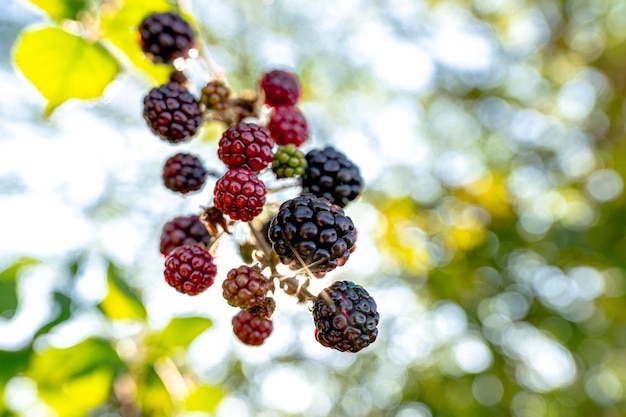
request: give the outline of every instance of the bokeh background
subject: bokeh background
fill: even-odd
[[[626,224],[623,176],[626,171],[626,2],[618,0],[335,0],[188,0],[2,0],[0,12],[0,416],[259,416],[433,417],[437,416],[618,417],[626,410]],[[303,150],[333,144],[359,165],[366,184],[363,196],[345,209],[359,230],[358,247],[347,264],[312,285],[317,289],[343,278],[364,285],[377,301],[381,318],[378,341],[358,354],[334,352],[316,343],[309,308],[279,292],[273,333],[262,347],[245,347],[233,336],[230,320],[237,310],[227,305],[216,287],[194,298],[177,293],[164,283],[158,241],[162,225],[176,215],[196,213],[211,200],[211,180],[200,193],[183,198],[162,187],[161,164],[176,150],[193,151],[219,171],[215,144],[224,126],[209,123],[193,141],[173,147],[151,134],[142,118],[142,97],[165,79],[169,70],[147,62],[137,46],[135,28],[148,11],[181,10],[202,38],[204,60],[189,62],[185,70],[198,89],[214,75],[224,76],[235,91],[254,88],[263,71],[279,66],[296,71],[305,90],[300,105],[313,133]],[[111,82],[93,66],[94,80],[76,75],[89,57],[45,46],[18,49],[26,34],[46,27],[98,43],[112,64]],[[216,251],[220,273],[240,264],[237,233],[225,237]],[[70,100],[99,83],[107,87],[85,100]]]

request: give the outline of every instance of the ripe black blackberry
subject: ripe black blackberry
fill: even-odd
[[[186,153],[178,153],[168,158],[164,165],[162,176],[165,186],[172,191],[185,194],[200,190],[204,185],[207,175],[207,171],[202,162],[197,156]]]
[[[188,58],[190,50],[194,47],[195,39],[194,33],[188,22],[179,15],[171,12],[153,13],[145,17],[140,24],[138,29],[140,36],[140,43],[143,51],[149,59],[156,63],[170,63],[179,58]]]
[[[176,143],[187,140],[194,136],[202,123],[202,115],[200,109],[199,103],[189,90],[179,83],[173,82],[169,82],[153,89],[144,97],[144,104],[143,117],[154,134],[171,143]]]
[[[230,169],[243,168],[258,172],[266,168],[274,159],[273,151],[274,143],[267,128],[253,123],[240,122],[231,126],[225,130],[218,144],[218,156]]]
[[[276,108],[272,115],[268,124],[268,129],[270,130],[272,137],[278,145],[282,145],[293,144],[298,147],[307,140],[309,135],[308,124],[305,117],[297,107],[291,106],[281,106]]]
[[[209,82],[202,88],[201,93],[200,101],[208,110],[223,111],[227,108],[229,103],[230,89],[225,85],[223,81],[214,80]]]
[[[237,169],[230,169],[216,182],[214,190],[214,204],[216,208],[224,214],[228,215],[233,220],[239,220],[248,222],[261,213],[266,200],[266,191],[265,184],[260,180],[255,172],[242,168]]]
[[[278,255],[282,263],[287,265],[293,270],[307,269],[314,277],[321,278],[328,272],[345,263],[349,257],[351,249],[355,242],[355,228],[352,221],[339,206],[332,204],[326,199],[317,197],[311,194],[306,194],[286,201],[281,205],[278,213],[271,221],[268,235],[274,250]]]
[[[364,288],[350,281],[336,281],[327,288],[321,291],[314,302],[312,313],[316,329],[315,336],[317,341],[324,346],[345,352],[357,352],[368,346],[376,340],[378,333],[377,327],[379,320],[379,315],[375,301]]]
[[[261,345],[271,333],[273,329],[272,320],[253,315],[249,310],[241,310],[238,314],[233,317],[232,321],[233,331],[238,338],[245,344],[255,346]]]
[[[272,170],[276,175],[277,178],[288,178],[303,175],[306,167],[306,159],[304,154],[293,144],[287,144],[289,145],[279,147],[274,156],[274,160],[272,164]]]
[[[165,260],[165,265],[164,276],[166,282],[180,292],[190,295],[196,295],[204,291],[213,284],[217,271],[216,266],[210,253],[199,245],[184,245],[176,248],[171,251]]]
[[[265,103],[272,107],[285,106],[294,106],[297,102],[300,96],[301,91],[299,83],[294,74],[289,71],[274,69],[264,74],[260,81],[260,85],[265,95]]]
[[[222,284],[223,296],[231,306],[247,309],[259,305],[265,300],[265,296],[268,290],[268,282],[261,272],[243,264],[238,268],[234,268],[230,270]]]
[[[337,151],[333,146],[328,146],[323,149],[315,149],[310,151],[306,154],[307,166],[302,177],[303,193],[311,193],[319,197],[323,197],[343,208],[351,201],[358,197],[362,189],[363,181],[358,166],[346,157],[344,153]]]
[[[214,236],[209,232],[204,224],[200,220],[199,215],[189,215],[187,216],[178,216],[169,221],[163,226],[160,238],[160,252],[166,256],[175,248],[183,245],[196,244],[207,248],[211,245]]]

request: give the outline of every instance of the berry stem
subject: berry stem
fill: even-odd
[[[266,186],[268,194],[281,192],[282,191],[292,189],[292,188],[301,186],[299,178],[294,180],[288,181],[283,181],[278,185],[274,187],[272,187]]]
[[[309,279],[307,278],[303,282],[296,277],[288,277],[281,274],[276,270],[277,259],[271,256],[272,249],[262,235],[261,231],[249,223],[250,229],[255,241],[255,245],[263,254],[259,261],[260,261],[263,267],[269,267],[271,272],[270,280],[276,278],[279,282],[281,287],[287,294],[296,296],[300,302],[312,301],[316,298],[308,289]]]

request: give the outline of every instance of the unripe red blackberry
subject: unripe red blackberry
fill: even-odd
[[[261,213],[266,199],[266,189],[264,184],[254,172],[246,169],[240,168],[227,171],[224,176],[217,180],[214,190],[214,206],[224,214],[228,215],[232,220],[241,220],[245,222],[251,221],[255,217]]]
[[[273,150],[274,142],[267,128],[253,123],[240,122],[229,127],[223,134],[218,146],[218,156],[230,169],[243,168],[258,172],[266,168],[274,160]]]
[[[211,255],[208,251],[197,245],[185,245],[174,248],[169,254],[165,260],[165,266],[164,275],[166,282],[180,292],[190,295],[196,295],[204,291],[213,284],[217,271],[216,266]]]
[[[247,309],[258,305],[264,301],[268,288],[268,282],[261,272],[245,265],[243,265],[238,268],[234,268],[230,270],[222,284],[223,296],[231,306]]]
[[[199,103],[195,98],[183,85],[174,82],[170,82],[152,89],[144,98],[144,105],[143,116],[153,133],[165,140],[172,143],[176,143],[187,140],[194,136],[202,123],[202,115],[200,109]]]
[[[366,290],[361,286],[349,281],[338,281],[321,291],[315,300],[312,312],[316,328],[315,336],[317,341],[324,346],[345,352],[357,352],[368,346],[376,340],[378,333],[377,327],[379,320],[376,303]]]
[[[186,153],[178,153],[169,158],[164,164],[162,176],[165,186],[172,191],[184,194],[200,190],[203,186],[206,180],[207,172],[202,162],[197,156]]]
[[[247,310],[242,310],[232,318],[232,323],[234,334],[245,344],[254,346],[261,345],[271,333],[273,329],[272,321],[268,319],[255,316]]]
[[[160,252],[166,256],[175,248],[184,245],[197,244],[206,248],[210,246],[214,237],[200,220],[198,215],[189,215],[187,216],[178,216],[169,221],[163,226],[160,239]]]
[[[223,81],[214,80],[207,83],[206,86],[202,88],[201,93],[200,102],[204,105],[206,109],[211,110],[222,111],[228,108],[228,102],[230,94],[230,89],[225,85]]]
[[[271,117],[268,126],[272,137],[278,145],[282,145],[293,144],[297,147],[307,140],[309,134],[308,125],[304,116],[298,108],[293,106],[281,106],[276,108]]]
[[[274,160],[272,166],[272,170],[276,175],[277,178],[288,178],[303,175],[306,167],[306,160],[305,155],[292,144],[279,147],[274,156]]]
[[[276,69],[264,74],[260,81],[260,85],[265,94],[265,103],[271,107],[284,106],[294,106],[297,102],[300,96],[301,91],[299,83],[293,73],[288,71]]]
[[[363,181],[358,166],[346,157],[344,153],[337,151],[333,146],[328,146],[323,149],[315,149],[310,151],[306,154],[307,166],[302,178],[303,193],[311,193],[319,197],[323,197],[343,208],[351,201],[357,198],[361,192]]]
[[[188,22],[179,15],[171,12],[153,13],[145,17],[140,24],[138,29],[140,36],[140,43],[143,51],[149,59],[156,63],[170,63],[179,58],[189,58],[189,52],[194,46],[194,33]]]
[[[268,235],[274,250],[278,255],[282,263],[287,265],[293,270],[307,269],[314,277],[321,278],[328,272],[345,263],[349,257],[351,248],[355,242],[355,228],[352,221],[339,206],[332,204],[327,200],[308,193],[293,199],[285,201],[281,206],[278,213],[271,221]]]

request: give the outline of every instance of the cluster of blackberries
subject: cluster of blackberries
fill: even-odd
[[[197,134],[205,120],[219,120],[226,125],[217,148],[217,155],[224,165],[224,175],[217,175],[211,203],[198,214],[175,217],[163,226],[159,248],[165,259],[165,281],[180,292],[190,295],[200,294],[212,285],[217,275],[212,249],[222,233],[230,233],[229,227],[248,224],[252,234],[240,247],[253,246],[255,258],[227,273],[222,283],[223,296],[229,305],[241,309],[232,319],[234,333],[244,344],[261,345],[271,332],[275,302],[271,295],[275,290],[275,282],[289,294],[297,295],[300,301],[312,302],[312,312],[316,328],[315,337],[322,345],[342,351],[357,352],[376,340],[379,317],[374,299],[360,286],[348,281],[335,282],[316,296],[309,293],[307,287],[309,277],[321,278],[334,269],[345,264],[355,247],[357,229],[342,208],[359,196],[363,183],[358,166],[332,146],[303,153],[300,148],[309,138],[308,121],[297,106],[302,90],[293,72],[280,69],[269,70],[260,77],[255,94],[235,96],[223,80],[210,79],[201,89],[199,99],[192,94],[184,73],[184,61],[198,55],[194,50],[197,42],[191,25],[177,13],[152,13],[139,24],[140,44],[147,58],[158,64],[177,64],[169,82],[154,88],[145,96],[143,116],[152,132],[163,140],[173,144],[189,141]],[[163,168],[163,184],[171,191],[183,194],[198,192],[203,188],[210,172],[198,156],[180,152],[167,159]],[[283,202],[277,212],[266,211],[270,220],[259,221],[266,207],[267,187],[259,175],[271,171],[275,179],[296,178],[301,195]],[[289,277],[278,274],[276,267],[278,263],[286,264],[295,276]]]

